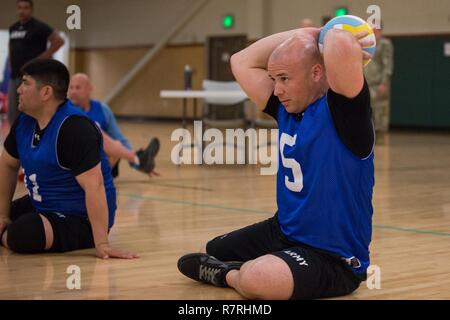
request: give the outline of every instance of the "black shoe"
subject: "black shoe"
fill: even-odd
[[[155,166],[155,158],[158,152],[160,147],[160,143],[158,137],[157,139],[156,137],[151,139],[148,145],[145,150],[140,149],[136,153],[140,163],[137,169],[145,173],[149,173],[152,172]]]
[[[223,262],[210,255],[202,253],[193,253],[182,256],[178,261],[178,268],[181,273],[194,280],[206,283],[209,283],[219,287],[228,287],[226,280],[226,274],[231,270],[238,269],[242,266],[243,262]]]
[[[119,160],[115,165],[115,166],[111,168],[111,173],[113,178],[117,178],[119,175],[119,168],[120,158]]]

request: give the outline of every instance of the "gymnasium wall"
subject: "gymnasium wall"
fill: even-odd
[[[171,46],[162,50],[137,76],[127,88],[110,104],[116,115],[134,115],[164,118],[180,118],[182,110],[181,103],[178,99],[159,99],[159,91],[165,89],[183,89],[183,74],[184,64],[189,63],[194,70],[193,79],[193,88],[201,88],[201,81],[204,77],[204,50],[203,45],[184,45],[182,46]],[[76,50],[76,70],[86,72],[90,75],[95,86],[94,96],[101,98],[106,96],[108,92],[125,74],[127,70],[143,56],[148,48],[141,48],[82,50]],[[192,107],[189,107],[189,115],[192,115]]]
[[[334,16],[334,8],[342,6],[346,6],[350,13],[366,19],[370,16],[366,11],[369,5],[376,5],[380,6],[386,35],[432,34],[437,33],[448,33],[450,30],[450,1],[446,0],[338,0],[318,0],[314,1],[302,0],[297,1],[287,0],[273,0],[270,2],[272,14],[269,29],[272,32],[282,31],[297,26],[299,20],[304,17],[310,17],[316,25],[321,24],[321,17],[325,15]]]
[[[66,29],[66,20],[67,16],[66,11],[67,5],[75,4],[81,1],[76,0],[34,0],[34,15],[38,18],[52,25],[52,26],[61,30]],[[8,29],[10,25],[17,21],[16,8],[16,0],[0,0],[0,29]]]
[[[185,63],[193,64],[194,70],[194,87],[198,89],[205,73],[205,57],[204,42],[208,36],[246,33],[251,41],[268,34],[297,27],[302,18],[310,16],[315,24],[320,24],[322,15],[332,15],[336,6],[346,6],[351,13],[367,18],[366,8],[370,4],[376,4],[381,7],[386,35],[404,36],[413,35],[444,34],[450,31],[450,0],[381,0],[377,1],[367,0],[356,1],[344,0],[209,0],[193,19],[172,39],[168,47],[159,53],[120,95],[110,103],[116,114],[170,117],[177,117],[181,113],[180,102],[173,100],[161,100],[158,95],[159,89],[180,89],[182,85],[182,71]],[[128,0],[35,0],[35,16],[64,31],[69,35],[72,48],[70,67],[71,71],[86,72],[92,77],[95,85],[94,96],[99,99],[105,98],[125,72],[143,56],[190,7],[203,0]],[[66,8],[69,4],[77,4],[81,7],[82,21],[82,30],[70,31],[65,28]],[[7,28],[15,19],[15,0],[1,0],[0,29]],[[224,30],[221,26],[221,16],[230,13],[235,14],[236,24],[232,30]]]
[[[208,35],[239,33],[248,33],[250,39],[258,38],[263,35],[296,27],[303,17],[310,17],[318,25],[323,15],[333,15],[335,7],[346,6],[352,14],[367,17],[366,9],[371,3],[381,6],[387,36],[393,34],[397,35],[441,33],[447,33],[450,29],[450,1],[444,0],[320,0],[313,1],[304,0],[208,0],[206,4],[174,39],[171,43],[202,43]],[[178,21],[179,17],[193,5],[203,0],[126,0],[35,0],[35,15],[57,28],[65,30],[66,9],[69,4],[77,4],[81,7],[82,19],[82,30],[70,32],[73,47],[82,48],[120,47],[125,46],[150,45],[158,41],[162,34]],[[15,7],[16,0],[0,0],[0,29],[5,29],[16,20]],[[237,25],[231,30],[222,30],[219,19],[226,13],[234,13]]]
[[[392,80],[391,111],[391,125],[400,127],[450,128],[450,52],[444,55],[445,45],[450,46],[450,34],[448,35],[437,35],[424,37],[412,36],[393,37],[395,70]]]

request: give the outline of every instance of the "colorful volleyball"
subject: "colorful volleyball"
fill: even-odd
[[[376,44],[376,38],[372,28],[367,22],[360,18],[356,16],[350,15],[345,15],[343,16],[339,16],[332,19],[326,23],[320,33],[319,38],[319,46],[320,52],[323,52],[323,43],[325,35],[331,28],[344,30],[355,34],[366,31],[368,32],[368,35],[362,39],[373,41],[373,45],[367,47],[363,47],[363,50],[367,52],[373,56],[375,54]],[[364,67],[369,63],[371,59],[364,58],[363,61]]]

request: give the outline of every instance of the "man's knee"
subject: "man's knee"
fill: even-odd
[[[10,220],[14,222],[14,221],[18,219],[22,216],[31,213],[35,213],[36,211],[33,206],[29,195],[26,195],[11,202],[10,211]]]
[[[7,229],[6,242],[8,247],[13,251],[19,253],[40,253],[51,247],[50,238],[53,242],[53,236],[51,226],[47,219],[36,213],[32,213],[30,214],[26,214],[10,224]]]
[[[272,255],[265,255],[249,262],[243,265],[240,270],[239,279],[239,283],[242,290],[250,299],[288,299],[292,296],[294,285],[292,273],[288,265],[281,259]]]
[[[248,298],[254,299],[261,298],[262,289],[260,285],[260,277],[261,275],[259,262],[257,260],[252,260],[244,264],[239,271],[239,287]]]

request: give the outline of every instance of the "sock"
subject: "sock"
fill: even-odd
[[[232,266],[224,272],[222,282],[225,287],[230,287],[227,282],[226,279],[226,275],[232,270],[240,270],[241,265],[237,266]]]

